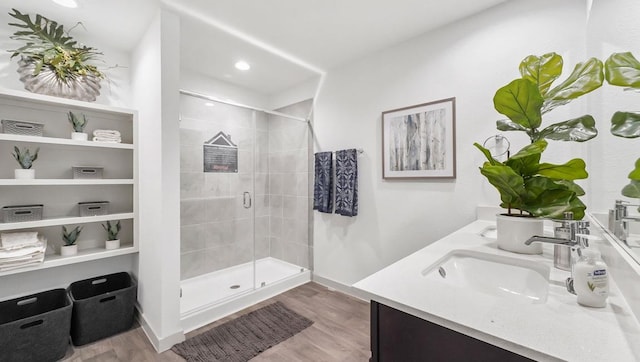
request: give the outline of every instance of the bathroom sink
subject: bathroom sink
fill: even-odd
[[[531,261],[467,250],[454,250],[429,267],[422,271],[423,277],[429,282],[443,284],[473,292],[491,295],[496,297],[512,299],[530,303],[545,303],[548,296],[550,267]]]

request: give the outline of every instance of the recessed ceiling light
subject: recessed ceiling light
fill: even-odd
[[[249,70],[251,68],[249,64],[245,61],[241,60],[237,62],[236,61],[235,66],[236,68],[243,71]]]
[[[211,107],[215,106],[215,104],[211,102],[207,102],[203,104],[206,106]]]
[[[51,0],[55,3],[62,6],[70,8],[77,8],[78,6],[76,0]]]

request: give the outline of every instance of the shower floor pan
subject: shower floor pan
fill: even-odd
[[[256,260],[255,267],[256,289],[253,289],[254,279],[253,262],[246,263],[181,281],[181,292],[180,307],[182,326],[185,332],[195,329],[292,288],[310,281],[310,273],[307,269],[270,257]]]

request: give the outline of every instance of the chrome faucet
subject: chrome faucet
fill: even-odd
[[[640,221],[640,217],[632,217],[628,216],[628,212],[627,207],[630,206],[640,206],[640,205],[633,204],[626,202],[622,200],[616,200],[614,208],[609,210],[609,215],[608,226],[610,231],[613,232],[614,236],[626,244],[629,233],[629,221]]]
[[[573,212],[565,212],[563,220],[556,220],[563,224],[555,228],[554,233],[555,237],[533,236],[526,241],[524,245],[529,245],[534,242],[549,243],[554,244],[554,267],[563,270],[571,271],[573,264],[581,254],[581,249],[588,246],[588,239],[584,236],[589,234],[589,221],[573,220]]]

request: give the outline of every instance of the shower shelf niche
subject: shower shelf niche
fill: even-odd
[[[43,264],[0,272],[1,276],[90,261],[138,252],[137,223],[137,141],[137,112],[132,110],[0,88],[0,118],[44,123],[43,136],[34,136],[0,133],[0,163],[5,165],[0,171],[0,206],[35,204],[44,204],[44,219],[36,221],[0,223],[0,231],[5,232],[29,230],[48,234],[48,249]],[[96,129],[118,130],[122,136],[122,143],[108,143],[70,140],[72,128],[67,118],[68,111],[85,115],[88,119],[87,134]],[[26,180],[12,178],[14,169],[18,166],[11,156],[14,147],[40,148],[39,158],[35,161],[36,179]],[[62,257],[56,252],[62,242],[57,228],[62,225],[84,225],[89,228],[78,239],[79,251],[76,256]],[[73,215],[78,202],[100,200],[110,201],[114,213],[101,216],[78,217],[56,215]],[[121,220],[128,225],[121,231],[122,247],[110,251],[104,248],[105,232],[99,224],[108,220]],[[104,166],[105,179],[72,179],[72,166]]]

